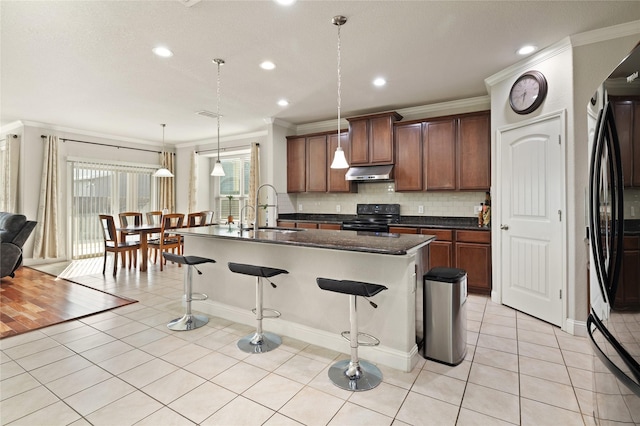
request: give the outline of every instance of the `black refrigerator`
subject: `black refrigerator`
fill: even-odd
[[[623,424],[640,424],[640,313],[636,310],[621,309],[616,304],[616,294],[621,277],[624,229],[623,181],[620,146],[617,135],[612,105],[607,102],[598,117],[590,160],[589,193],[589,232],[591,252],[591,267],[596,279],[591,279],[590,296],[590,314],[587,321],[587,329],[594,357],[593,370],[593,398],[594,417],[598,425]]]

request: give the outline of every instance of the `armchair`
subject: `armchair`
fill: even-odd
[[[22,264],[22,247],[32,232],[38,222],[34,221],[28,221],[25,215],[16,214],[5,212],[0,212],[0,240],[1,244],[0,251],[0,277],[11,276],[13,279],[15,270],[19,268]]]

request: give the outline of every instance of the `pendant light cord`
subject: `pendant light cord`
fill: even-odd
[[[165,128],[166,124],[161,124],[162,128],[163,128],[162,135],[162,167],[165,168],[166,168],[165,163],[166,165],[165,156],[166,158],[165,151]]]
[[[216,112],[217,120],[217,160],[219,163],[220,159],[219,157],[220,151],[220,95],[220,67],[222,60],[216,60],[217,66],[217,108]]]
[[[338,114],[337,123],[337,128],[338,148],[342,147],[341,146],[340,128],[341,118],[341,39],[340,34],[341,24],[338,24],[338,31],[337,54],[337,76],[338,74],[337,83],[337,110]]]

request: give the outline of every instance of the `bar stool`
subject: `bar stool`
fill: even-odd
[[[257,277],[256,278],[256,308],[251,311],[256,314],[257,326],[255,333],[246,336],[239,340],[237,344],[238,348],[247,353],[261,353],[268,352],[278,347],[282,341],[280,337],[270,332],[263,332],[262,323],[263,318],[278,318],[281,314],[276,310],[268,308],[263,308],[263,292],[262,279],[266,278],[273,288],[277,288],[275,284],[268,279],[281,274],[288,274],[288,271],[281,269],[229,262],[228,267],[233,272]],[[272,312],[264,316],[264,311]]]
[[[351,355],[350,360],[342,360],[332,365],[329,370],[328,375],[331,381],[340,388],[353,391],[363,391],[373,389],[382,382],[382,373],[374,364],[358,359],[358,346],[376,346],[380,343],[379,339],[365,333],[358,332],[356,301],[357,296],[365,297],[372,307],[377,308],[376,304],[367,299],[388,288],[382,285],[344,280],[336,280],[324,278],[317,278],[316,281],[319,287],[324,290],[350,295],[350,331],[345,331],[340,334],[350,343]],[[360,335],[371,341],[359,341]]]
[[[192,293],[192,270],[195,269],[200,276],[203,273],[194,266],[206,263],[216,263],[215,260],[196,256],[187,256],[177,255],[172,253],[164,252],[163,255],[166,260],[180,264],[189,265],[186,269],[186,277],[184,285],[184,295],[186,302],[186,307],[185,314],[181,317],[170,321],[167,325],[168,328],[175,331],[184,331],[198,328],[208,323],[209,319],[203,315],[192,314],[191,305],[191,300],[205,300],[209,297],[206,294]]]

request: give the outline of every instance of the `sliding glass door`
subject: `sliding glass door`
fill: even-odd
[[[114,216],[118,225],[117,213],[131,211],[144,213],[154,210],[157,198],[156,180],[153,176],[155,169],[143,166],[113,163],[113,164],[93,162],[88,160],[70,160],[71,191],[70,210],[71,251],[72,259],[78,259],[98,256],[103,254],[104,241],[101,227],[98,218],[98,214],[109,214]]]

